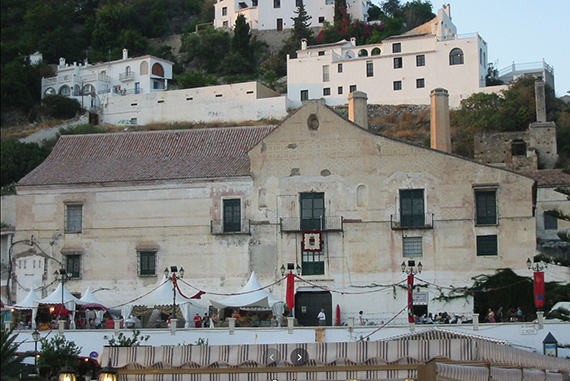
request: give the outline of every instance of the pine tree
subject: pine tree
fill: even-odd
[[[310,44],[313,42],[313,30],[310,28],[312,16],[308,15],[303,1],[301,1],[296,11],[293,12],[297,15],[292,18],[293,24],[293,29],[290,38],[293,41],[297,41],[299,44],[302,38],[306,38]]]

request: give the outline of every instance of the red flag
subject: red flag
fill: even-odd
[[[538,272],[534,272],[534,294],[535,304],[536,308],[540,310],[543,308],[544,304],[545,285],[544,282],[544,272],[540,271],[536,271]]]
[[[295,289],[294,285],[295,281],[295,275],[291,273],[290,273],[288,274],[287,275],[286,296],[286,302],[291,312],[294,307],[295,303]]]
[[[413,274],[409,274],[407,279],[408,293],[408,305],[407,309],[408,313],[408,322],[411,323],[415,323],[414,315],[413,310],[413,292],[414,276]]]

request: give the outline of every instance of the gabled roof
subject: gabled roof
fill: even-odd
[[[21,186],[56,185],[140,181],[229,177],[249,175],[250,169],[250,162],[247,151],[272,130],[274,126],[256,126],[252,127],[212,128],[185,130],[100,134],[62,136],[47,159],[17,184]]]
[[[539,188],[549,188],[558,186],[562,186],[566,187],[570,186],[570,174],[565,173],[562,169],[552,169],[548,170],[539,170],[527,172],[523,172],[526,176],[530,177],[536,181]]]
[[[436,328],[395,336],[385,339],[389,341],[394,340],[442,340],[465,339],[475,339],[490,342],[497,344],[510,346],[511,344],[506,340],[497,339],[471,334],[438,328]]]

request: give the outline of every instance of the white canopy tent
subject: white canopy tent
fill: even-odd
[[[38,304],[37,303],[40,299],[35,292],[33,288],[31,288],[27,296],[20,302],[15,304],[11,307],[18,310],[32,310],[32,315],[31,328],[33,329],[37,328],[36,324],[37,308]]]
[[[173,297],[173,288],[172,284],[167,277],[164,277],[161,285],[151,292],[134,301],[122,306],[121,309],[123,317],[127,318],[131,313],[134,306],[146,306],[150,308],[157,306],[161,306],[172,305]],[[187,298],[180,294],[178,290],[176,290],[176,305],[179,306],[185,320],[185,328],[190,328],[191,317],[197,313],[201,316],[208,310],[207,306],[201,303],[196,299]]]
[[[90,314],[100,321],[102,321],[106,310],[107,306],[101,302],[98,298],[96,298],[91,290],[89,285],[85,292],[80,299],[82,301],[86,303],[84,306],[86,309],[86,321],[89,321],[90,315],[89,317],[87,313],[87,309],[95,309],[95,311],[91,311]]]
[[[284,310],[284,303],[266,290],[262,288],[254,272],[252,272],[249,280],[247,283],[237,295],[233,295],[221,300],[210,300],[211,304],[216,308],[221,309],[230,307],[241,308],[249,308],[272,309],[274,315],[278,316],[282,314]]]
[[[54,292],[45,298],[35,301],[36,305],[43,304],[61,305],[63,300],[63,307],[70,311],[72,316],[70,323],[70,328],[75,329],[75,321],[76,305],[84,305],[87,303],[72,295],[63,285],[64,284],[60,283]],[[34,311],[32,320],[34,321],[37,313],[37,307]]]

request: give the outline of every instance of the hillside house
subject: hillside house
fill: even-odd
[[[299,106],[305,100],[322,98],[327,105],[339,105],[346,104],[346,96],[351,92],[357,90],[367,93],[371,104],[428,104],[430,89],[441,87],[448,90],[450,106],[457,107],[460,101],[475,92],[490,91],[498,91],[501,87],[486,88],[485,79],[488,59],[487,44],[479,34],[475,33],[463,35],[457,33],[457,29],[451,18],[450,5],[444,5],[438,12],[434,19],[404,34],[387,38],[380,43],[367,45],[357,45],[356,39],[323,45],[308,46],[304,40],[296,58],[288,57],[288,75],[287,92],[293,106]]]
[[[123,49],[122,59],[118,60],[93,64],[86,63],[82,64],[67,64],[65,58],[61,58],[56,70],[56,77],[42,78],[41,89],[42,98],[48,95],[53,95],[57,94],[71,97],[79,101],[82,107],[100,115],[109,114],[107,108],[111,98],[135,94],[147,94],[164,91],[168,88],[168,81],[172,79],[172,62],[149,55],[132,58],[128,57],[128,49]],[[130,118],[134,125],[138,123],[136,116]]]
[[[65,286],[79,294],[89,287],[104,290],[97,296],[110,305],[120,304],[156,287],[164,268],[173,265],[186,268],[185,281],[207,292],[230,292],[240,289],[253,270],[263,285],[281,279],[281,266],[300,267],[302,280],[296,283],[296,317],[302,325],[315,325],[317,308],[326,308],[330,325],[333,307],[339,305],[345,316],[353,316],[364,307],[379,323],[397,315],[407,304],[405,288],[398,288],[405,278],[400,268],[403,261],[414,260],[423,264],[422,279],[431,283],[416,290],[416,314],[441,311],[468,315],[474,310],[471,295],[445,302],[440,288],[469,286],[471,277],[506,267],[527,272],[525,260],[533,255],[536,239],[533,210],[534,180],[519,174],[476,162],[444,152],[448,126],[435,126],[432,134],[443,135],[434,140],[436,149],[422,147],[380,135],[366,129],[366,95],[358,91],[350,95],[350,122],[319,101],[309,102],[277,126],[239,127],[128,133],[62,136],[47,160],[18,183],[16,240],[34,238],[37,247],[14,247],[14,301],[25,297],[30,287],[40,287],[44,294],[54,290],[53,274],[61,262],[72,276]],[[285,283],[279,283],[268,289],[279,298],[285,299]],[[434,90],[432,102],[447,102],[446,90]],[[407,321],[405,315],[393,321]]]
[[[251,29],[264,30],[275,30],[279,31],[293,28],[293,19],[296,15],[295,13],[300,5],[301,0],[217,0],[214,5],[215,9],[214,27],[219,28],[233,28],[238,15],[243,14]],[[334,16],[334,0],[305,0],[304,3],[308,16],[312,16],[310,21],[312,27],[322,27],[325,22],[333,23]],[[347,11],[353,20],[358,20],[367,21],[369,4],[367,0],[347,0]]]

